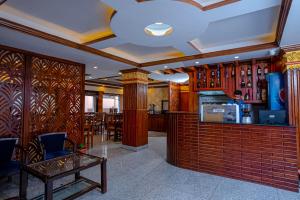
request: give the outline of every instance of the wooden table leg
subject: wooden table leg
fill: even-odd
[[[19,196],[21,200],[22,198],[22,200],[27,198],[27,194],[28,178],[28,173],[24,170],[21,167],[20,174],[20,179],[19,192]]]
[[[45,200],[52,200],[53,198],[53,182],[51,181],[49,181],[45,183]]]
[[[107,191],[107,175],[106,166],[107,158],[106,160],[105,158],[101,164],[101,191],[102,193],[106,193]]]
[[[80,172],[76,172],[75,175],[75,181],[79,180],[80,178]]]

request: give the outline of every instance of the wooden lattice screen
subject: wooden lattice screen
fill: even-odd
[[[24,59],[24,55],[19,53],[15,53],[5,50],[0,49],[0,137],[20,137],[22,130],[23,109],[24,89],[24,78],[25,70]]]
[[[8,48],[0,46],[0,113],[0,137],[8,137],[6,136],[19,137],[26,144],[36,135],[44,133],[60,131],[67,131],[68,135],[74,142],[81,143],[82,139],[84,88],[84,65],[53,58],[16,50],[12,50]]]

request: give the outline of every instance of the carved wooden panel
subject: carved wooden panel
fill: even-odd
[[[30,114],[29,137],[43,133],[59,131],[67,131],[70,138],[78,143],[82,142],[82,117],[83,91],[82,66],[77,66],[47,59],[42,59],[38,57],[32,57],[31,80]]]
[[[22,114],[23,110],[24,82],[25,67],[24,62],[24,55],[22,54],[0,49],[0,137],[20,137],[22,130]]]

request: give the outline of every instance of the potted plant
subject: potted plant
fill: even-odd
[[[87,153],[87,149],[88,150],[86,146],[85,145],[81,143],[81,144],[78,145],[78,151],[82,153]]]

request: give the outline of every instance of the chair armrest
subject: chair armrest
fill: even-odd
[[[72,151],[75,153],[77,151],[77,147],[75,143],[71,140],[69,138],[65,138],[66,141],[70,143],[72,147]]]

